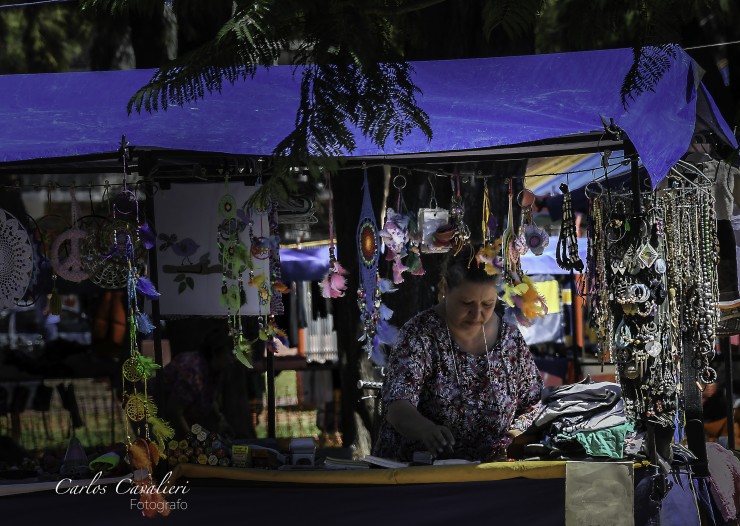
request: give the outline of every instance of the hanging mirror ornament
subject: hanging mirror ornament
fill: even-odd
[[[72,227],[56,237],[51,248],[51,262],[54,273],[58,276],[68,281],[78,283],[88,279],[89,275],[84,269],[81,254],[81,243],[88,235],[86,231],[77,227],[79,212],[79,207],[76,199],[74,187],[70,187],[70,202]],[[64,259],[60,259],[60,253],[66,241],[68,242],[67,255]]]
[[[12,215],[5,210],[0,209],[0,308],[10,308],[23,298],[31,280],[33,269],[33,249],[27,232],[21,223]]]

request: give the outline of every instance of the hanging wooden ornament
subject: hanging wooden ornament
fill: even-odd
[[[58,276],[68,281],[78,283],[88,279],[89,275],[84,269],[81,254],[81,242],[86,239],[88,235],[86,231],[77,227],[79,214],[79,207],[76,199],[74,186],[70,190],[70,202],[72,227],[56,237],[51,248],[51,262],[54,273]],[[64,259],[60,259],[60,253],[66,242],[68,242],[67,255]]]

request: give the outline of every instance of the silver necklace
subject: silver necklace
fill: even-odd
[[[459,387],[462,387],[462,385],[458,371],[458,367],[450,331],[449,326],[445,323],[447,331],[450,353],[452,358],[456,381]],[[491,384],[493,383],[490,359],[488,355],[488,351],[487,338],[485,332],[485,325],[481,324],[484,344],[484,355],[486,359],[487,369],[487,375]],[[464,387],[468,388],[468,383],[466,382]]]

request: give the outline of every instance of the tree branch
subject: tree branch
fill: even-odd
[[[419,11],[447,1],[448,0],[422,0],[413,4],[403,6],[395,9],[391,8],[378,8],[366,9],[365,12],[370,15],[389,16],[401,15],[416,11]]]

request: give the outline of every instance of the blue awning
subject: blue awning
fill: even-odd
[[[703,86],[695,81],[693,60],[679,48],[671,67],[651,92],[647,91],[624,108],[620,96],[620,86],[634,59],[630,48],[573,53],[412,63],[415,81],[420,88],[419,104],[429,115],[434,137],[430,142],[417,129],[400,146],[390,141],[383,150],[359,136],[353,156],[410,154],[495,148],[604,130],[600,116],[611,119],[628,134],[654,183],[661,179],[688,148],[698,122],[735,148],[737,141]],[[185,106],[149,114],[127,114],[126,105],[131,96],[150,79],[154,70],[141,70],[0,76],[0,122],[0,162],[5,162],[117,152],[122,133],[136,149],[171,149],[246,155],[270,155],[277,143],[293,129],[300,90],[300,69],[296,75],[288,65],[259,70],[254,79],[225,86],[222,92]],[[697,98],[702,116],[697,120]]]

